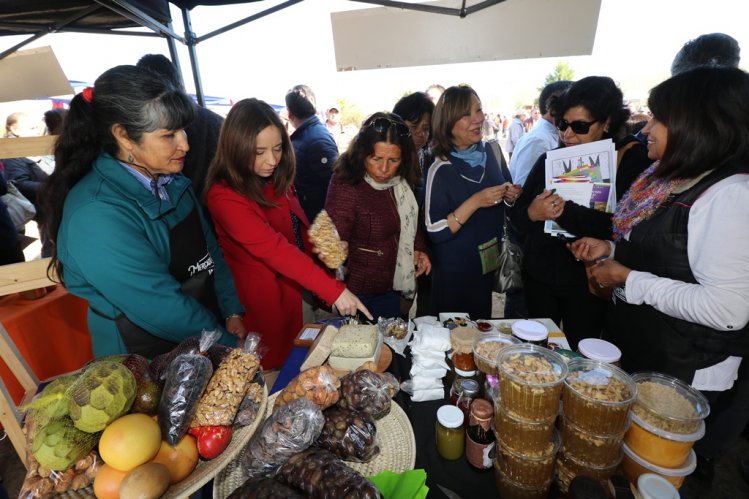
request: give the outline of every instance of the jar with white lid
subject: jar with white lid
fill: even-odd
[[[465,446],[464,414],[461,409],[453,405],[443,405],[437,410],[436,437],[437,450],[441,457],[448,460],[456,460],[462,456]]]
[[[531,320],[519,320],[511,324],[512,335],[525,343],[529,343],[544,347],[548,347],[548,340],[549,332],[547,328],[539,322]]]
[[[621,357],[621,350],[613,344],[604,340],[596,338],[588,338],[581,340],[578,344],[578,353],[589,359],[607,363],[615,365],[619,368]]]

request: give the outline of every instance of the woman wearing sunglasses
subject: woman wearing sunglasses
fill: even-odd
[[[415,165],[416,158],[409,128],[397,115],[389,113],[376,113],[367,119],[345,153],[338,158],[327,194],[325,208],[336,226],[342,240],[348,243],[347,285],[362,301],[375,317],[397,317],[401,315],[400,297],[413,299],[415,291],[415,277],[431,272],[431,263],[426,251],[424,236],[420,227],[418,205],[412,189],[419,182],[418,170]]]
[[[505,206],[512,206],[522,189],[509,183],[502,174],[500,165],[504,160],[500,150],[497,155],[482,139],[483,112],[480,99],[474,89],[466,85],[449,87],[442,95],[435,108],[433,123],[435,161],[428,170],[425,200],[426,227],[431,241],[435,264],[432,292],[434,313],[447,312],[467,312],[474,319],[491,317],[492,289],[495,271],[499,265],[499,241],[501,241]]]
[[[359,310],[368,315],[367,308],[343,285],[313,261],[312,246],[307,236],[309,224],[293,188],[295,165],[293,150],[289,137],[277,113],[265,102],[255,99],[246,99],[234,104],[222,127],[215,156],[206,176],[206,199],[225,258],[234,276],[239,296],[246,309],[244,324],[248,330],[260,333],[264,346],[269,349],[262,359],[263,368],[278,368],[287,358],[296,335],[304,323],[313,321],[312,317],[304,317],[303,292],[309,290],[328,303],[334,304],[341,313],[353,316]]]
[[[544,233],[544,220],[554,220],[567,231],[578,236],[591,236],[603,239],[611,238],[611,214],[568,202],[552,192],[544,189],[546,154],[542,154],[534,165],[524,185],[525,189],[511,214],[513,225],[526,235],[523,265],[523,280],[528,312],[531,317],[547,317],[561,325],[573,350],[581,339],[600,336],[604,323],[605,301],[590,293],[584,265],[573,257],[566,247],[566,241]],[[551,105],[563,146],[568,147],[610,138],[614,141],[618,154],[618,165],[615,183],[617,200],[621,198],[635,178],[649,166],[646,147],[632,136],[626,135],[626,122],[631,112],[623,106],[623,94],[610,77],[590,76],[577,81]]]

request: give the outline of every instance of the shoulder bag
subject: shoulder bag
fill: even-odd
[[[521,272],[523,253],[519,245],[511,241],[508,232],[508,216],[505,210],[503,224],[503,233],[499,258],[499,268],[496,270],[493,291],[500,293],[522,289],[523,285],[522,281]],[[510,173],[500,147],[496,139],[488,142],[490,148],[498,162],[502,175],[506,181],[512,182]]]
[[[523,254],[522,250],[519,245],[511,241],[508,232],[508,218],[506,213],[504,217],[502,242],[500,251],[499,262],[499,267],[496,272],[493,291],[500,293],[522,289],[523,285],[521,273]]]

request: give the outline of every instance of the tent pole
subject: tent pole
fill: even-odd
[[[191,66],[195,87],[195,92],[197,97],[198,103],[201,107],[205,107],[205,101],[203,88],[198,65],[196,46],[196,37],[191,25],[191,20],[189,10],[185,8],[182,8],[182,13],[185,31],[185,39],[190,59]]]
[[[171,60],[176,68],[182,83],[183,89],[185,88],[184,79],[180,62],[179,61],[179,56],[178,56],[176,43],[174,38],[170,36],[166,37]],[[171,22],[166,25],[170,30],[173,29]]]

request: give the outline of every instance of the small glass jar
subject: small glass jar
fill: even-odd
[[[518,320],[512,324],[512,335],[523,342],[537,345],[546,348],[548,347],[548,339],[549,331],[542,323],[531,320]]]
[[[465,445],[464,416],[462,412],[458,407],[451,405],[444,405],[438,409],[437,413],[436,432],[436,440],[437,450],[441,457],[448,460],[456,460],[462,456]]]
[[[596,338],[588,338],[581,340],[578,344],[578,353],[589,359],[608,363],[620,367],[621,351],[616,345],[604,340]]]
[[[478,396],[480,385],[475,379],[458,377],[455,380],[450,392],[450,402],[461,410],[464,415],[464,424],[467,424],[469,416],[471,403]]]

